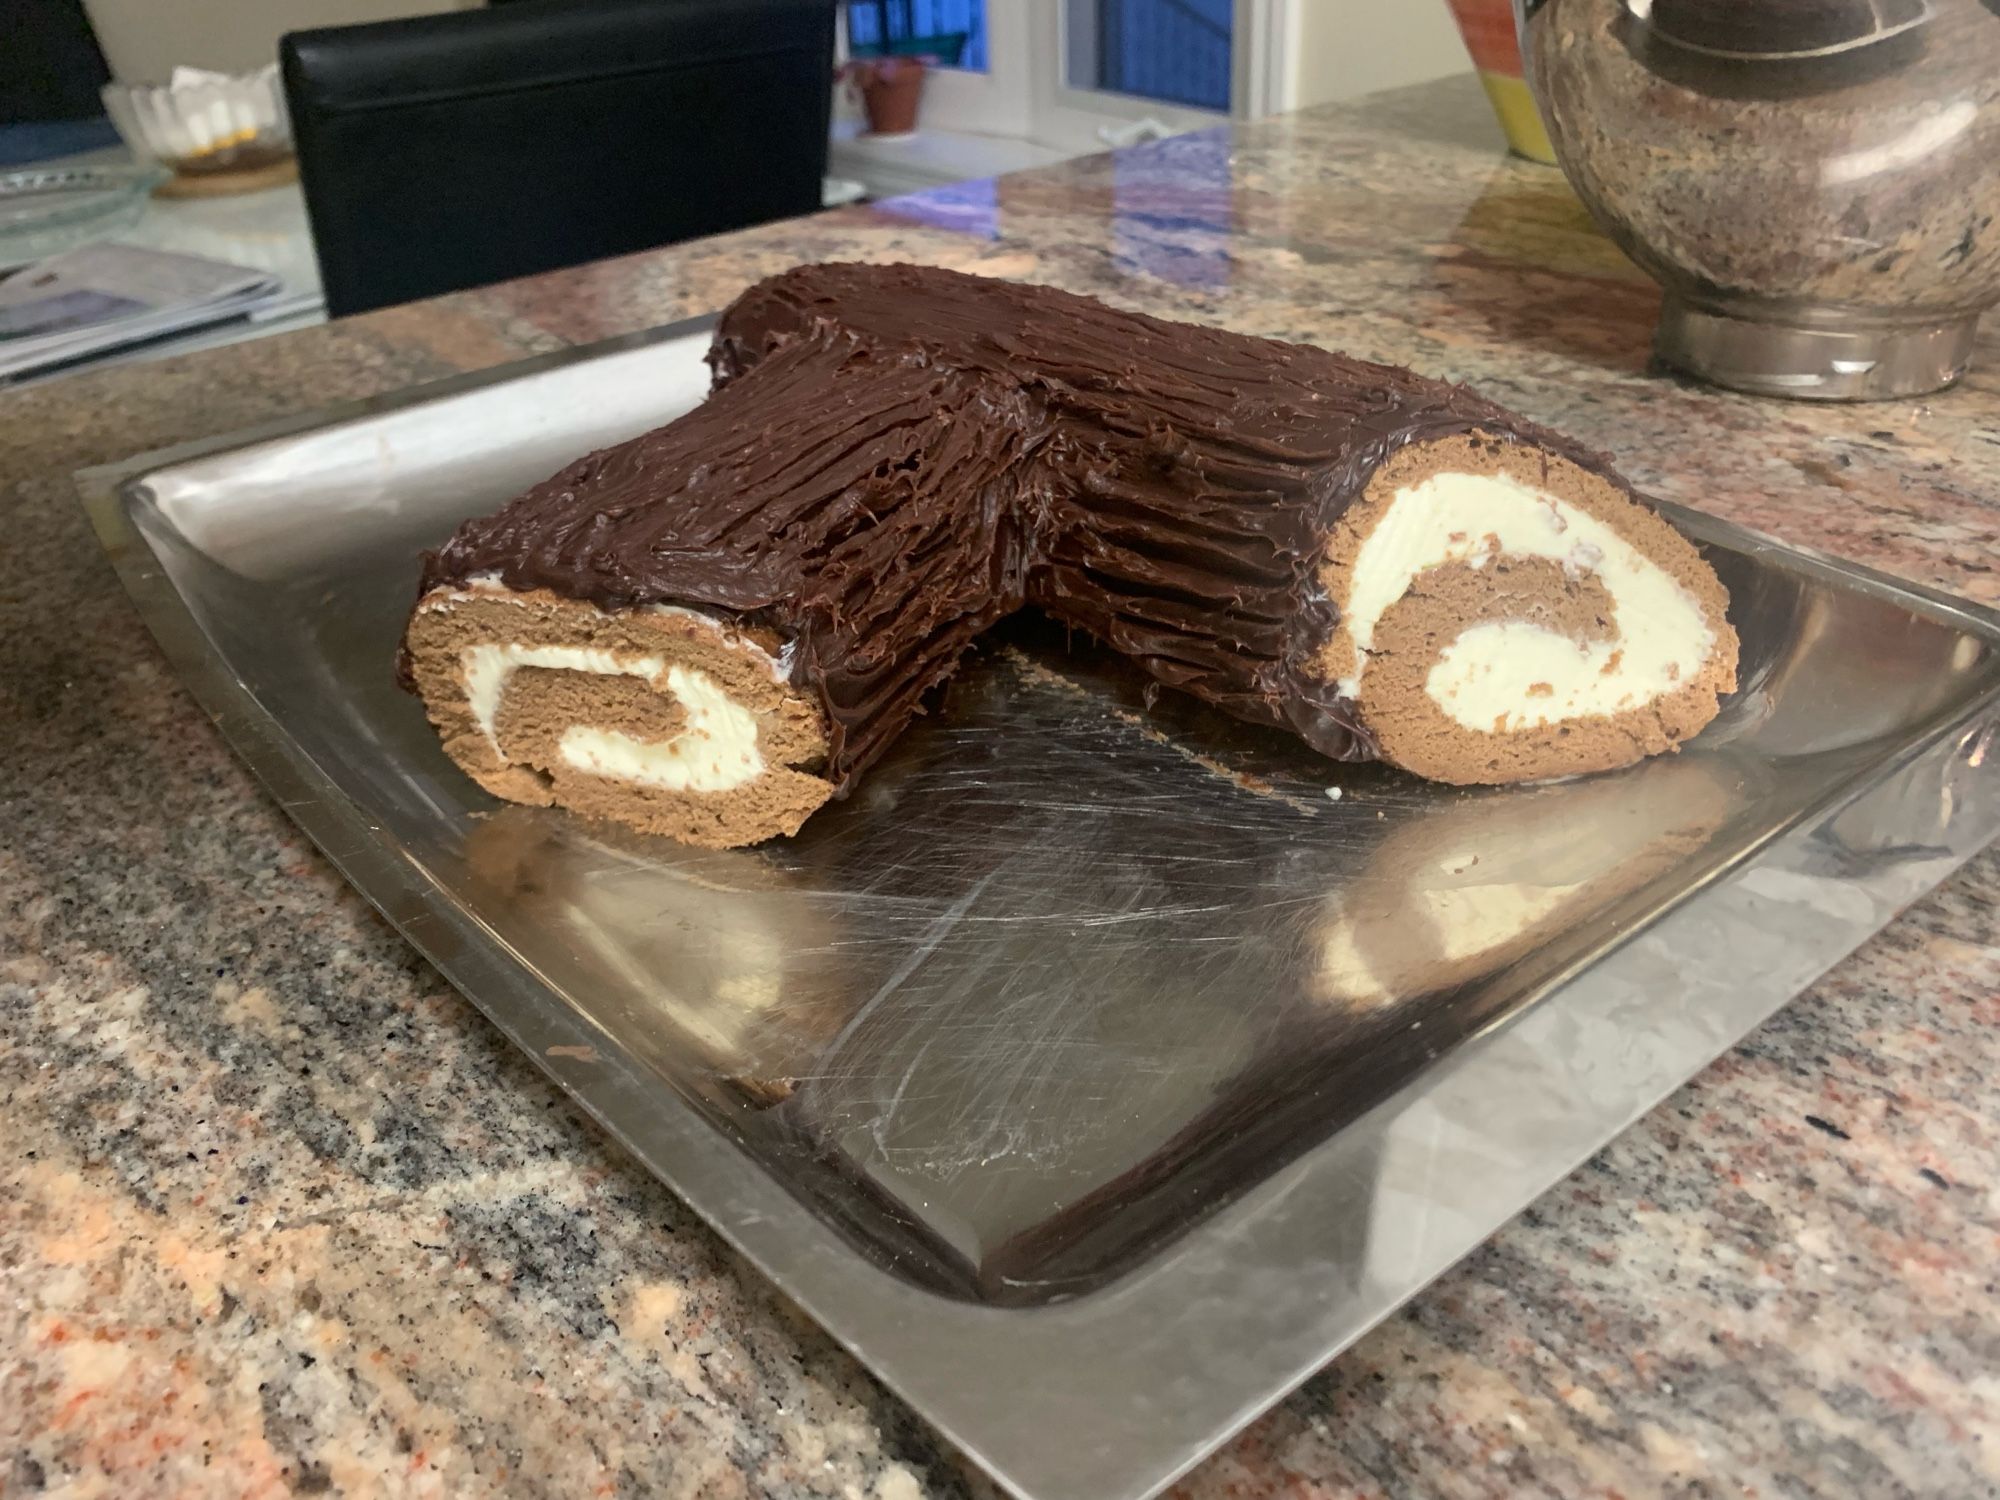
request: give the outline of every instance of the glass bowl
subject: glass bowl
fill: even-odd
[[[164,174],[152,166],[94,165],[90,166],[32,167],[0,172],[0,270],[29,263],[117,231],[138,220],[148,195]]]
[[[231,75],[179,67],[167,85],[107,85],[101,92],[107,111],[128,145],[141,157],[154,159],[185,178],[271,168],[290,159],[293,150],[291,131],[275,62],[252,73]]]
[[[2000,299],[2000,0],[1519,0],[1528,75],[1564,171],[1602,226],[1667,291],[1656,347],[1667,364],[1715,383],[1759,394],[1812,399],[1872,399],[1922,394],[1953,382],[1969,360],[1981,311]]]

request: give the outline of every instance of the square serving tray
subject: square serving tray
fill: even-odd
[[[365,895],[503,1030],[735,1246],[1012,1492],[1039,1500],[1119,1500],[1153,1493],[1345,1347],[2000,832],[1991,744],[2000,692],[2000,622],[1990,612],[1669,508],[1723,575],[1743,642],[1743,687],[1691,749],[1620,774],[1472,793],[1334,763],[1149,687],[1109,656],[1025,616],[996,633],[881,767],[792,841],[710,853],[487,798],[451,766],[391,668],[422,548],[583,452],[658,425],[703,397],[706,319],[82,473],[84,503],[127,588],[178,672],[277,799]]]

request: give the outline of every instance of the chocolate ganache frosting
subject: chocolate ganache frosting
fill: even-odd
[[[1392,500],[1374,480],[1394,473],[1400,496],[1441,476],[1403,461],[1414,450],[1459,455],[1448,478],[1514,486],[1546,508],[1555,534],[1632,501],[1606,460],[1457,386],[1317,348],[1156,319],[1057,290],[911,266],[807,265],[752,287],[723,316],[710,354],[717,389],[705,404],[666,427],[578,461],[492,516],[469,522],[425,563],[423,595],[481,584],[622,611],[653,605],[713,614],[763,648],[824,717],[824,780],[840,793],[891,741],[982,630],[1029,604],[1121,651],[1156,679],[1252,722],[1291,729],[1324,755],[1348,761],[1385,753],[1356,687],[1376,619],[1345,621],[1367,543]],[[1528,612],[1579,650],[1603,631],[1617,600],[1577,590],[1603,545],[1511,541],[1472,525],[1440,532],[1438,562],[1463,572],[1527,546],[1569,601],[1564,625]],[[1727,630],[1691,550],[1667,557],[1650,531],[1634,542],[1703,596],[1711,632]],[[1679,741],[1672,724],[1626,755],[1626,761]],[[1374,510],[1365,528],[1350,523],[1365,499]]]

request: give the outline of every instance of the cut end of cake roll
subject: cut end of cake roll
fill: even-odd
[[[405,640],[409,673],[449,756],[486,790],[504,799],[534,805],[557,805],[707,848],[732,848],[795,832],[835,791],[823,774],[829,745],[822,713],[789,685],[780,644],[695,610],[658,606],[611,611],[543,591],[517,592],[489,577],[427,591],[414,612]]]
[[[1317,666],[1356,705],[1384,760],[1429,779],[1458,784],[1517,783],[1615,769],[1676,748],[1715,718],[1721,695],[1734,689],[1738,641],[1726,618],[1727,593],[1691,544],[1614,482],[1546,449],[1476,430],[1412,444],[1387,459],[1339,522],[1321,579],[1337,611],[1337,624]]]

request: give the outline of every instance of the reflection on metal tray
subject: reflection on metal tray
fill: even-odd
[[[1986,747],[2000,688],[1999,634],[1988,615],[1677,513],[1723,575],[1744,645],[1744,688],[1691,750],[1611,777],[1468,793],[1332,763],[1148,687],[1117,662],[1028,617],[1001,630],[851,800],[814,819],[802,837],[751,851],[708,853],[485,798],[450,765],[389,667],[422,547],[573,456],[681,411],[704,391],[699,325],[543,359],[390,401],[84,475],[87,505],[129,587],[179,670],[289,810],[404,932],[643,1159],[898,1390],[1019,1493],[1055,1499],[1141,1495],[1169,1479],[1408,1296],[1983,844],[2000,823]]]

